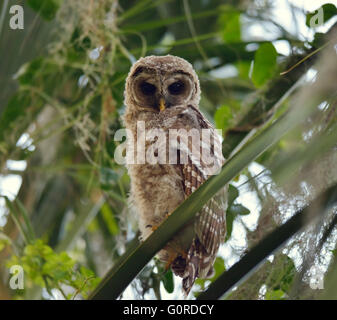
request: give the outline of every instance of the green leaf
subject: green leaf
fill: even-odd
[[[267,291],[265,295],[265,300],[284,300],[286,299],[286,295],[284,291],[280,290],[269,290],[271,291]]]
[[[204,279],[205,278],[200,278],[196,279],[195,283],[199,285],[200,285],[201,289],[204,290],[206,286],[206,282],[209,281],[214,282],[226,269],[224,261],[224,259],[220,257],[217,257],[213,265],[214,273],[212,277]],[[196,292],[193,294],[197,297],[200,293],[201,292]]]
[[[91,41],[91,39],[87,36],[83,38],[81,36],[83,31],[78,27],[76,27],[73,32],[72,36],[71,37],[71,42],[73,45],[75,51],[82,53],[86,53],[86,50],[90,49],[92,44]]]
[[[337,9],[335,5],[331,3],[326,3],[328,4],[325,4],[321,7],[313,12],[311,12],[307,13],[306,18],[306,26],[311,27],[315,28],[324,24],[325,23],[337,14]],[[319,21],[320,12],[318,11],[323,10],[323,21]],[[316,18],[312,18],[316,16]]]
[[[2,239],[0,236],[0,252],[10,243],[8,239]],[[0,235],[1,237],[1,233]]]
[[[20,213],[24,220],[26,229],[29,236],[31,240],[35,239],[35,234],[33,230],[33,227],[30,221],[28,212],[27,211],[22,202],[17,198],[16,197],[15,202],[16,204]]]
[[[247,215],[250,213],[249,209],[248,209],[240,204],[234,204],[235,199],[239,196],[239,192],[237,188],[230,184],[228,190],[228,208],[226,214],[226,225],[227,231],[225,240],[227,241],[231,236],[233,227],[233,223],[237,215]]]
[[[216,110],[214,117],[215,125],[217,129],[225,130],[227,128],[232,117],[232,112],[231,108],[227,105],[224,105],[222,106]]]
[[[227,210],[226,217],[226,229],[227,229],[225,241],[227,241],[231,236],[233,227],[233,223],[235,219],[236,215],[232,212],[233,211]]]
[[[324,33],[316,32],[314,36],[314,38],[312,42],[311,43],[314,48],[318,48],[324,45],[325,41],[325,35]]]
[[[233,215],[233,216],[240,215],[248,215],[250,212],[251,211],[247,208],[240,204],[233,204],[229,209],[229,211],[231,211]]]
[[[91,270],[83,266],[82,267],[81,265],[80,270],[81,275],[85,277],[86,278],[94,277],[95,275],[95,273]]]
[[[239,72],[239,77],[245,79],[249,79],[249,74],[251,63],[247,61],[239,61],[235,64]]]
[[[31,98],[29,93],[27,92],[20,91],[13,95],[10,99],[5,109],[1,115],[0,120],[0,140],[3,140],[5,135],[5,131],[9,129],[12,125],[13,127],[13,122],[20,116],[24,113],[24,109],[25,111],[29,106],[31,102]]]
[[[37,72],[37,71],[41,70],[43,63],[44,59],[40,57],[35,59],[28,63],[23,64],[15,75],[14,78],[18,79],[19,83],[23,85],[31,83]]]
[[[60,72],[58,66],[50,60],[45,58],[39,57],[30,62],[22,65],[14,77],[18,79],[19,83],[22,85],[31,85],[37,81],[41,81],[45,82],[50,79],[50,75],[54,75]]]
[[[61,5],[63,1],[64,0],[27,0],[27,4],[35,11],[40,14],[42,18],[49,21],[55,18],[56,13]]]
[[[252,81],[256,87],[260,87],[266,83],[274,74],[276,70],[277,62],[277,52],[275,48],[272,43],[268,42],[261,45],[255,54],[253,71],[252,74]]]
[[[228,191],[228,207],[230,207],[238,196],[239,196],[239,192],[238,189],[231,184],[229,184]]]
[[[233,7],[229,6],[223,6],[222,8],[224,12],[220,15],[219,19],[220,31],[221,31],[222,37],[226,43],[231,43],[240,42],[241,40],[241,31],[240,16],[240,12],[234,9]]]
[[[21,235],[26,243],[27,244],[31,243],[34,240],[31,236],[29,232],[24,225],[21,220],[21,218],[14,205],[8,198],[7,196],[4,196],[5,201],[6,205],[9,210],[9,214],[10,213],[13,220],[21,234]]]
[[[272,291],[273,290],[281,290],[286,293],[290,293],[293,282],[296,275],[296,268],[294,264],[293,260],[286,255],[282,254],[277,256],[273,262],[275,266],[272,270],[269,276],[270,282],[272,284],[276,284],[276,286],[271,286],[268,290]]]
[[[212,278],[210,279],[212,282],[216,280],[226,269],[224,261],[224,259],[220,257],[217,257],[215,261],[213,266],[214,270],[214,274]]]
[[[105,222],[111,234],[114,235],[118,234],[119,230],[118,225],[114,216],[114,214],[107,203],[105,202],[101,208],[102,215]]]
[[[165,289],[168,293],[172,293],[174,291],[174,287],[173,274],[171,270],[168,270],[162,277],[162,282]]]

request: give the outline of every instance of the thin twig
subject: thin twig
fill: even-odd
[[[310,53],[303,58],[294,65],[292,66],[287,70],[280,73],[280,75],[284,75],[290,72],[298,66],[304,62],[312,56],[314,55],[326,47],[332,41],[329,41],[322,46]]]

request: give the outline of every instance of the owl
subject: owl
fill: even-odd
[[[199,110],[200,90],[199,80],[191,64],[182,58],[167,55],[165,56],[150,56],[140,59],[132,66],[127,78],[124,95],[126,108],[123,119],[127,132],[128,147],[133,146],[132,156],[126,164],[131,181],[130,194],[130,206],[137,213],[142,240],[146,239],[165,219],[211,175],[220,169],[224,161],[221,150],[221,141],[213,127]],[[213,266],[220,244],[224,241],[226,230],[227,189],[224,188],[205,204],[192,221],[183,227],[178,232],[157,255],[176,275],[182,277],[182,287],[186,297],[190,291],[196,278],[207,278],[213,274]],[[200,142],[184,137],[192,131],[201,137],[203,132],[209,133],[210,138]],[[148,132],[160,132],[156,137]],[[172,155],[178,161],[170,161]],[[158,161],[158,151],[162,156]],[[205,161],[211,157],[213,162]],[[180,136],[176,132],[184,132]]]

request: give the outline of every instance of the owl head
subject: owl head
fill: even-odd
[[[160,114],[166,110],[178,106],[187,106],[191,104],[198,108],[200,97],[200,87],[198,78],[191,64],[182,58],[169,55],[164,56],[149,56],[138,60],[131,68],[126,81],[125,94],[126,116],[131,114],[136,115],[143,112],[148,112]]]

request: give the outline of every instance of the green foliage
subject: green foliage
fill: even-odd
[[[3,113],[0,119],[0,139],[3,140],[6,133],[9,129],[13,129],[14,125],[15,127],[14,121],[21,117],[26,108],[30,105],[31,101],[31,99],[30,95],[26,92],[21,91],[12,96],[9,102],[7,107]]]
[[[296,274],[296,269],[293,261],[289,256],[285,255],[281,255],[277,257],[277,265],[275,262],[276,268],[270,273],[269,277],[270,283],[276,283],[277,287],[272,288],[273,290],[280,289],[285,292],[289,293],[295,276]]]
[[[217,129],[220,129],[225,130],[228,128],[230,121],[232,117],[232,112],[231,108],[227,105],[224,105],[222,106],[216,110],[214,117],[215,125]]]
[[[101,210],[103,217],[103,218],[109,230],[112,235],[117,235],[119,231],[119,229],[118,225],[114,216],[114,214],[107,203],[104,203],[102,207],[101,206]]]
[[[223,5],[220,9],[221,15],[220,13],[219,20],[219,26],[221,33],[223,39],[225,43],[231,43],[240,42],[241,40],[241,29],[240,16],[240,12],[231,6],[227,5]]]
[[[7,206],[12,217],[12,218],[17,226],[26,244],[32,243],[33,242],[35,237],[33,229],[29,220],[28,215],[24,207],[20,201],[19,199],[15,199],[13,204],[8,198],[9,197],[4,197]],[[24,223],[21,222],[23,221]]]
[[[314,48],[318,48],[324,45],[325,41],[325,35],[324,33],[316,32],[314,36],[314,38],[312,42],[312,44]]]
[[[227,240],[231,237],[233,228],[233,223],[237,216],[240,215],[248,215],[250,212],[250,210],[242,205],[234,202],[239,195],[239,190],[231,184],[229,185],[228,194],[228,208],[226,214],[226,228],[227,226],[226,240]]]
[[[173,274],[171,270],[167,270],[161,278],[163,285],[165,289],[168,293],[173,293],[174,289],[174,285]]]
[[[43,57],[39,57],[23,65],[16,74],[17,79],[22,86],[27,85],[37,84],[42,81],[44,82],[50,80],[50,75],[55,74],[58,70],[57,65],[51,61]]]
[[[289,297],[290,291],[291,290],[296,273],[296,269],[293,260],[286,255],[282,254],[276,257],[276,261],[272,263],[274,266],[266,281],[267,285],[267,290],[265,296],[265,300],[283,300]]]
[[[2,233],[0,230],[0,252],[6,248],[6,245],[7,247],[10,243],[10,239],[3,234]]]
[[[242,215],[248,215],[250,212],[251,211],[242,205],[240,204],[234,204],[230,207],[229,211],[233,216]]]
[[[225,263],[224,262],[223,258],[219,257],[217,257],[214,263],[213,268],[213,274],[210,278],[204,279],[197,279],[195,283],[199,285],[200,287],[200,291],[195,292],[194,294],[196,297],[207,287],[207,283],[214,282],[222,273],[226,271]]]
[[[56,13],[61,5],[63,0],[27,0],[27,4],[35,11],[39,13],[43,18],[47,20],[51,20],[55,18]]]
[[[277,52],[273,44],[268,42],[269,43],[264,43],[260,45],[259,49],[255,52],[254,63],[252,74],[252,80],[255,86],[259,87],[263,86],[266,82],[272,78],[276,70],[277,66]]]
[[[231,184],[229,184],[228,191],[228,207],[232,206],[232,205],[237,197],[239,196],[239,191],[236,187]]]
[[[286,298],[286,293],[281,290],[269,290],[271,291],[267,291],[265,295],[265,300],[285,300]]]
[[[55,253],[52,248],[44,243],[41,239],[38,239],[25,247],[21,256],[13,255],[6,264],[8,268],[14,265],[18,265],[22,266],[27,278],[26,285],[29,285],[29,281],[34,284],[47,289],[47,290],[51,295],[51,288],[58,288],[65,298],[72,299],[78,294],[81,294],[84,298],[97,285],[100,279],[96,277],[92,271],[82,266],[77,271],[75,268],[76,262],[65,252]],[[63,285],[71,286],[74,292],[69,295],[65,295],[62,288]]]

